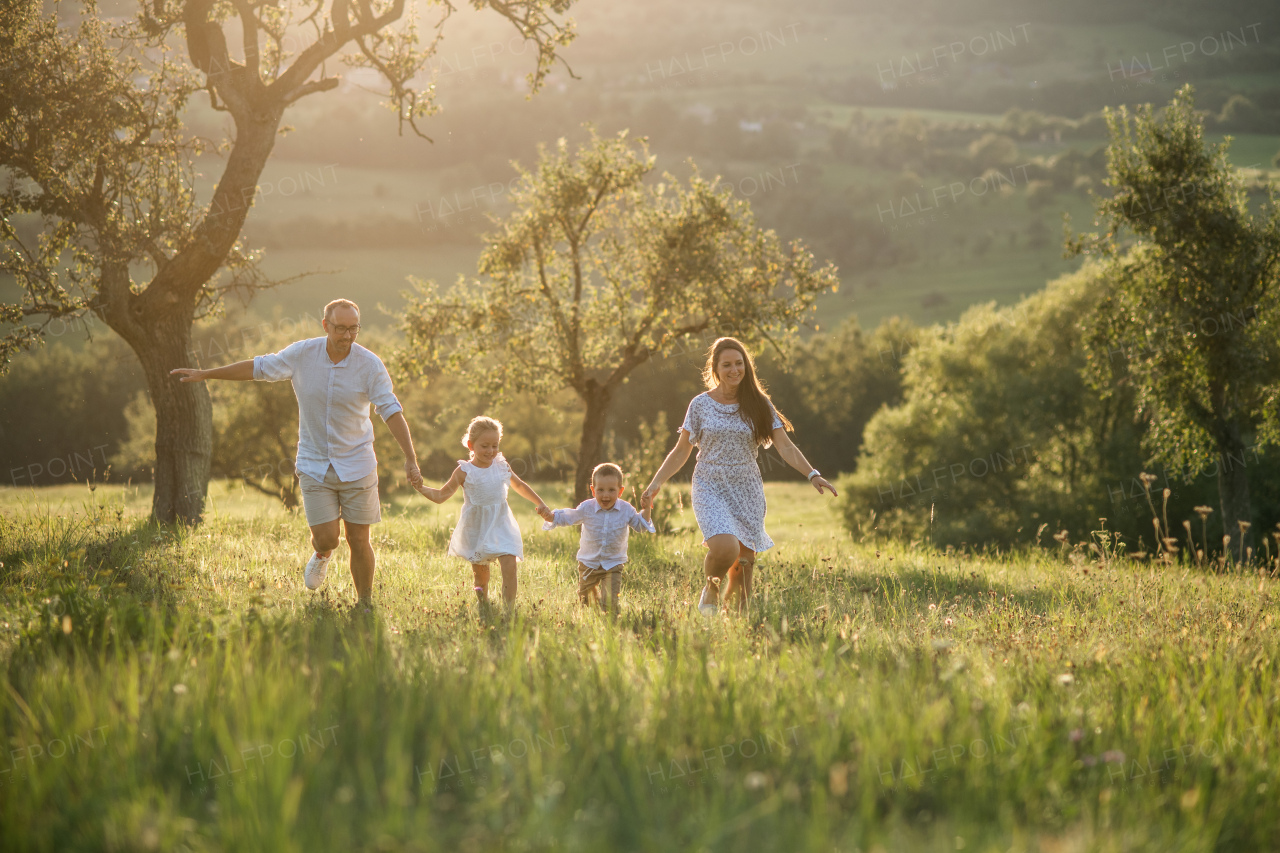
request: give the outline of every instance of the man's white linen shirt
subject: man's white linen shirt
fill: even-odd
[[[554,521],[542,524],[545,531],[556,527],[582,524],[580,548],[577,554],[578,561],[590,568],[612,570],[627,562],[627,553],[629,529],[652,533],[656,532],[654,525],[648,521],[628,502],[620,499],[608,510],[601,508],[598,502],[592,497],[573,509],[558,509],[554,511]]]
[[[389,373],[379,357],[361,345],[353,343],[347,356],[336,364],[328,357],[326,336],[297,341],[277,353],[254,357],[253,379],[260,381],[291,381],[299,406],[299,434],[296,469],[322,482],[331,464],[342,482],[357,481],[376,472],[377,464],[373,444],[374,433],[370,415],[370,403],[384,422],[403,408],[394,394]]]

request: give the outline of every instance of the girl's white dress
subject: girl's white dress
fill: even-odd
[[[464,499],[457,526],[451,537],[448,553],[476,564],[489,562],[502,555],[512,555],[522,559],[523,549],[519,526],[507,502],[507,494],[512,473],[510,466],[503,455],[499,453],[488,468],[478,467],[469,461],[457,460],[465,475],[463,487]]]

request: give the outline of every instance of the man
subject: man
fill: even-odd
[[[170,372],[184,382],[210,379],[276,381],[291,380],[299,405],[299,438],[296,465],[314,552],[304,570],[304,582],[310,590],[322,585],[334,550],[338,546],[341,519],[351,553],[351,571],[358,598],[357,607],[369,608],[376,560],[369,538],[371,525],[381,521],[377,469],[369,407],[371,403],[397,440],[405,456],[405,471],[410,483],[416,487],[422,482],[408,425],[383,362],[370,351],[354,342],[360,328],[358,307],[347,299],[338,299],[326,305],[322,325],[326,336],[297,341],[279,352],[208,370],[179,368]]]

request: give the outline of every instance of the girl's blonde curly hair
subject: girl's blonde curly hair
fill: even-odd
[[[461,440],[463,445],[468,447],[482,434],[489,431],[496,431],[501,439],[503,431],[502,424],[496,419],[486,416],[476,416],[470,423]]]

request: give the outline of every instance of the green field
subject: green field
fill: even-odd
[[[693,535],[634,539],[618,622],[578,609],[572,591],[573,534],[534,532],[533,516],[518,505],[527,553],[515,616],[478,616],[465,567],[442,554],[456,503],[438,510],[421,499],[393,501],[376,533],[379,568],[372,614],[349,612],[351,589],[341,556],[319,594],[301,585],[304,521],[235,487],[214,484],[207,522],[192,530],[149,523],[145,488],[0,490],[0,651],[5,659],[0,721],[7,743],[0,811],[6,847],[35,850],[386,850],[1171,851],[1275,849],[1280,823],[1271,787],[1280,752],[1275,704],[1280,639],[1269,577],[1221,575],[1045,551],[979,557],[851,538],[807,485],[769,484],[770,530],[779,545],[762,556],[752,614],[704,621],[693,608],[701,549]]]

